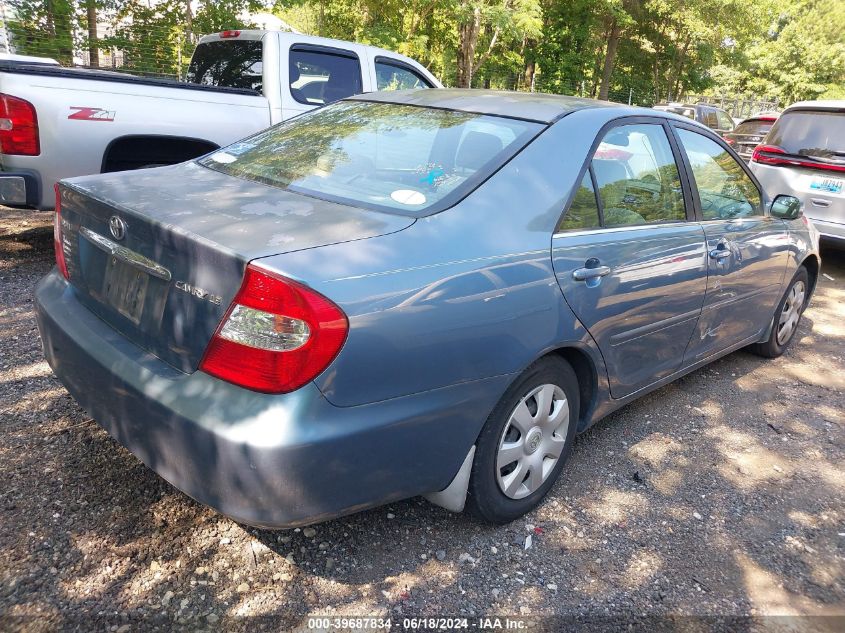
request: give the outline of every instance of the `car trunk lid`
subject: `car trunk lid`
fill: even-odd
[[[247,262],[261,257],[373,237],[401,230],[412,224],[414,219],[329,202],[225,175],[192,162],[176,166],[73,179],[61,185],[61,212],[64,248],[70,280],[83,304],[132,342],[184,372],[195,371],[212,336],[240,286]]]

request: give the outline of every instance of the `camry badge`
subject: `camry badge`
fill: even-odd
[[[113,238],[118,241],[123,240],[126,234],[127,226],[123,220],[117,216],[112,216],[109,220],[109,229]]]
[[[177,289],[196,297],[210,302],[215,305],[221,305],[222,301],[222,297],[213,294],[204,289],[194,286],[183,281],[178,281],[174,284]]]

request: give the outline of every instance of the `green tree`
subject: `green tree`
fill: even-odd
[[[71,65],[73,61],[74,39],[73,34],[77,21],[75,2],[67,0],[13,0],[8,3],[14,17],[7,22],[14,48],[20,54],[51,57],[66,65]]]
[[[723,63],[714,66],[711,71],[713,86],[710,90],[749,96],[757,95],[775,98],[785,105],[799,100],[845,97],[845,31],[841,28],[845,21],[845,4],[839,0],[795,0],[785,6],[781,5],[778,12],[766,23],[767,29],[731,63]]]

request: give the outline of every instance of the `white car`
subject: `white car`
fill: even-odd
[[[186,82],[149,78],[102,70],[74,69],[17,59],[0,60],[0,204],[45,209],[54,208],[54,182],[69,177],[178,163],[204,154],[293,116],[354,94],[386,89],[443,87],[435,77],[416,61],[389,51],[353,43],[284,32],[260,30],[234,30],[202,37],[193,55]]]
[[[750,166],[759,181],[770,192],[789,193],[802,201],[805,216],[810,219],[823,237],[845,241],[845,100],[799,102],[787,108],[772,127],[762,144],[756,147],[752,156]]]

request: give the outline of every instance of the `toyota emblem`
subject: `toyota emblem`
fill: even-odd
[[[119,241],[125,238],[127,228],[126,224],[122,219],[117,216],[112,216],[109,220],[109,230],[114,239]]]

